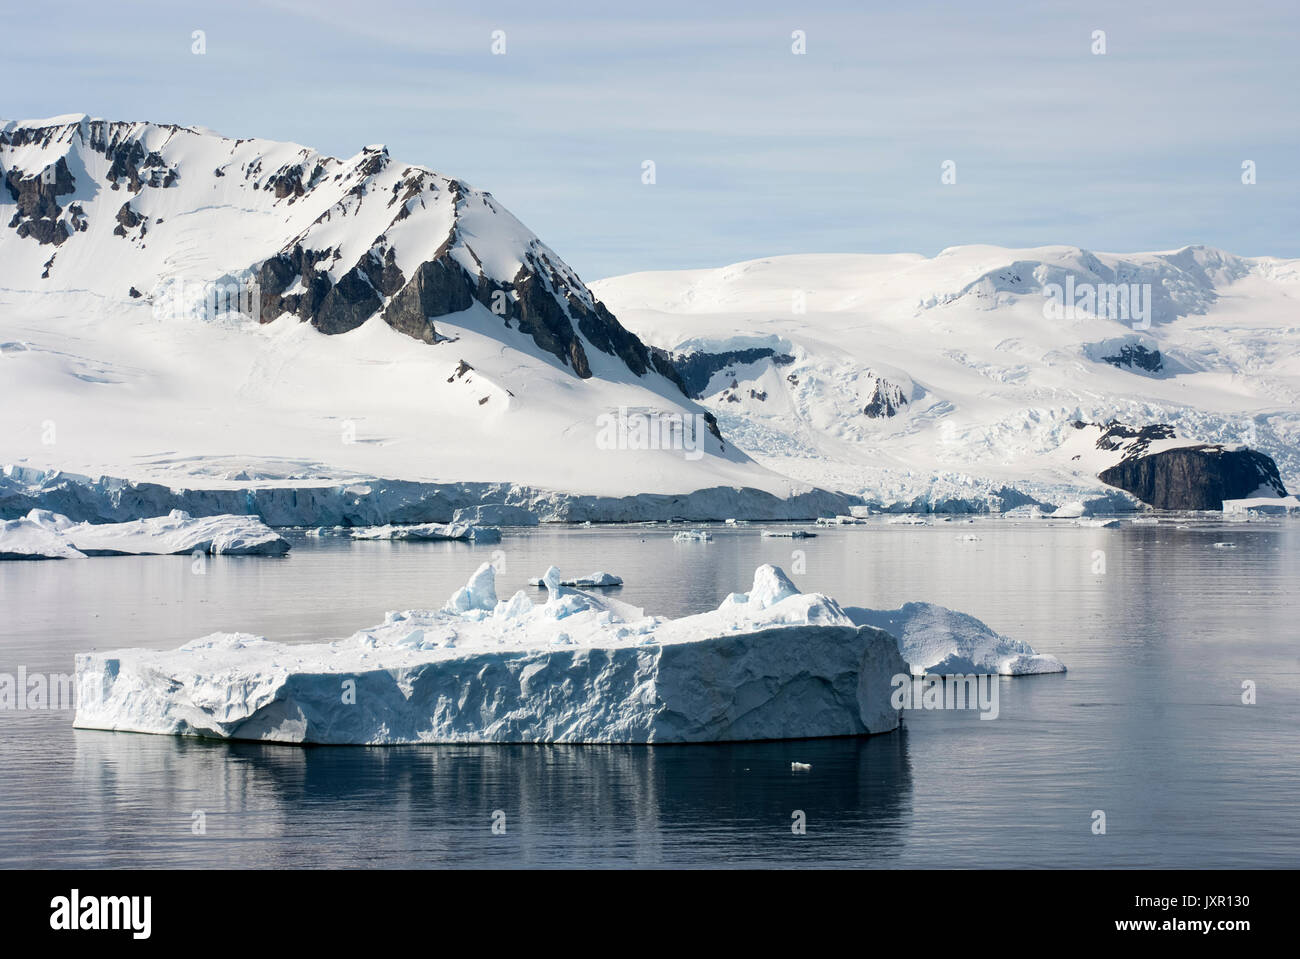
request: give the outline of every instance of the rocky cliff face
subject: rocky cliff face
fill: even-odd
[[[1191,446],[1166,450],[1125,461],[1101,473],[1099,477],[1105,483],[1126,490],[1153,507],[1172,510],[1221,510],[1224,499],[1236,499],[1259,495],[1287,495],[1274,462],[1268,455],[1249,449],[1230,450],[1219,446]]]
[[[1102,482],[1126,491],[1153,507],[1172,510],[1221,510],[1224,499],[1237,499],[1260,495],[1287,496],[1286,490],[1275,462],[1266,454],[1243,447],[1231,448],[1216,444],[1201,444],[1179,439],[1168,424],[1153,424],[1138,428],[1112,422],[1103,427],[1096,444],[1096,449],[1116,454],[1118,461],[1098,474]],[[1084,429],[1092,424],[1075,423],[1076,428]]]

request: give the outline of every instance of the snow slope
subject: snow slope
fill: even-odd
[[[647,343],[677,353],[680,367],[729,438],[765,466],[820,485],[862,493],[883,503],[919,507],[961,504],[1013,507],[1025,501],[1004,486],[1054,504],[1104,495],[1113,506],[1127,501],[1095,480],[1098,467],[1067,442],[1080,438],[1072,422],[1171,423],[1182,441],[1245,443],[1274,457],[1289,488],[1300,483],[1300,261],[1241,257],[1198,246],[1165,253],[1104,254],[1063,246],[1020,250],[967,245],[936,255],[811,255],[774,257],[713,269],[639,273],[598,281],[591,288]],[[1130,283],[1149,299],[1150,328],[1097,305],[1068,312],[1048,297],[1054,283],[1063,289]],[[734,355],[718,368],[684,357],[704,353]]]
[[[489,194],[370,146],[344,160],[293,144],[223,137],[199,128],[70,117],[0,123],[0,463],[202,488],[388,477],[421,482],[511,482],[593,496],[692,491],[716,486],[753,487],[784,497],[797,487],[718,439],[660,361],[596,301],[579,277]],[[695,450],[608,448],[601,444],[602,420],[624,410],[696,423]]]

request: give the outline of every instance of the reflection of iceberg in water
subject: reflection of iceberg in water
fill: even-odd
[[[276,867],[560,866],[899,865],[902,841],[911,819],[911,774],[906,731],[880,737],[694,746],[449,746],[296,748],[77,731],[74,788],[90,819],[75,843],[82,866],[145,865]],[[791,832],[795,809],[806,814],[806,835]],[[205,812],[205,835],[191,832],[195,810]],[[492,833],[494,812],[505,812],[505,835]],[[811,763],[811,771],[791,774],[790,762]]]

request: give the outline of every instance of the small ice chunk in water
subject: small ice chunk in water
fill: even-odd
[[[811,771],[811,764],[792,761],[791,764],[791,768],[792,772],[803,771]]]

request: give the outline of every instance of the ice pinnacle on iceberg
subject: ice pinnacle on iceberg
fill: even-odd
[[[444,609],[450,613],[466,613],[473,611],[494,612],[498,602],[495,587],[495,567],[490,563],[484,563],[476,571],[465,586],[458,589],[448,601]]]
[[[798,594],[799,590],[782,570],[770,564],[765,564],[756,570],[753,584],[747,601],[761,609],[765,609],[790,596]]]

